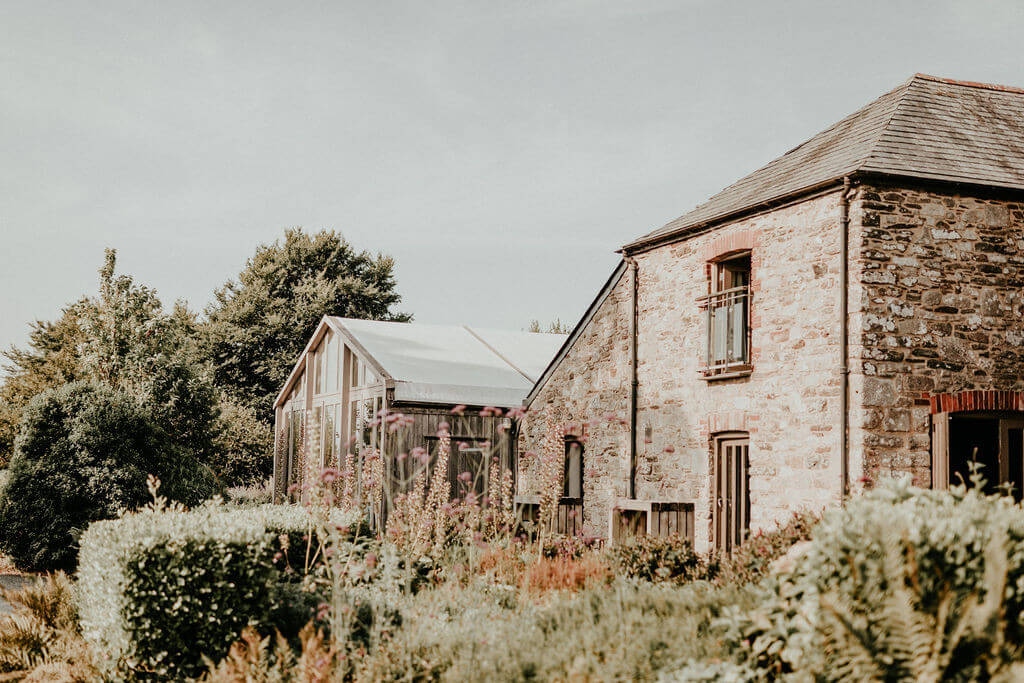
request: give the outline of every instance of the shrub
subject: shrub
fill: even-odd
[[[560,557],[569,557],[578,559],[602,546],[604,540],[597,537],[560,535],[545,536],[542,555],[549,558]]]
[[[750,583],[758,581],[767,575],[775,562],[789,551],[795,544],[809,540],[814,527],[820,519],[820,515],[807,512],[798,512],[791,517],[787,523],[770,530],[761,530],[754,533],[730,555],[710,558],[709,565],[709,575],[720,583]]]
[[[374,652],[356,662],[355,681],[392,680],[500,681],[518,680],[656,680],[659,671],[691,659],[720,658],[727,654],[713,624],[727,605],[738,604],[751,609],[750,588],[717,587],[705,582],[683,586],[617,581],[610,585],[594,588],[538,606],[529,601],[517,601],[515,589],[476,584],[462,591],[438,590],[424,592],[403,604],[403,626]]]
[[[668,581],[681,582],[703,577],[707,572],[706,560],[694,552],[689,540],[679,536],[661,537],[650,535],[640,535],[612,547],[611,553],[620,571],[626,576],[651,581]]]
[[[215,483],[209,472],[186,451],[174,446],[137,403],[122,393],[101,385],[79,382],[40,394],[26,407],[10,468],[10,479],[0,502],[0,546],[21,568],[33,570],[74,569],[78,537],[90,522],[115,517],[122,509],[134,509],[147,502],[146,478],[150,473],[161,478],[169,498],[192,506],[215,492]]]
[[[272,479],[260,484],[246,486],[232,487],[225,491],[227,502],[237,506],[248,507],[273,503],[273,481]]]
[[[259,419],[253,409],[222,399],[220,403],[220,411],[210,464],[225,487],[249,487],[256,486],[270,478],[273,471],[273,428]]]
[[[118,519],[93,524],[83,536],[79,571],[81,620],[84,637],[105,657],[101,668],[126,677],[154,676],[176,678],[197,676],[204,670],[203,655],[218,661],[247,625],[266,632],[285,623],[302,625],[309,621],[319,600],[304,599],[291,583],[301,578],[315,546],[306,542],[312,529],[308,512],[296,506],[265,506],[247,509],[208,504],[191,511],[148,508]],[[361,529],[356,519],[338,514],[332,519],[337,525]]]
[[[948,492],[916,489],[903,481],[888,483],[839,509],[829,511],[813,530],[812,539],[791,570],[768,582],[763,606],[753,613],[736,611],[730,617],[732,640],[749,644],[744,651],[746,660],[776,673],[797,671],[820,680],[984,680],[1008,673],[1021,658],[1024,629],[1020,617],[1024,599],[1024,511],[1007,496],[985,496],[976,489],[955,488]]]
[[[534,562],[527,567],[522,580],[524,586],[530,593],[544,593],[555,590],[576,591],[608,582],[611,577],[609,567],[594,553],[581,557],[575,557],[564,555],[551,558],[543,557]]]

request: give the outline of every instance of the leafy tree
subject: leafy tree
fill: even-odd
[[[206,355],[213,363],[216,382],[237,402],[254,410],[265,420],[271,420],[273,400],[312,333],[324,314],[366,319],[407,321],[411,316],[392,311],[402,298],[395,292],[394,261],[388,256],[356,250],[335,231],[308,234],[299,229],[286,230],[284,239],[260,246],[236,279],[229,281],[215,293],[215,302],[206,310],[208,321],[203,330],[203,342]]]
[[[205,461],[212,458],[217,427],[219,396],[208,369],[200,362],[194,336],[197,322],[182,304],[178,304],[170,314],[166,313],[154,290],[137,284],[128,275],[115,275],[116,251],[107,249],[104,267],[100,271],[99,297],[84,300],[80,306],[80,319],[85,341],[81,345],[81,372],[84,377],[120,389],[148,411],[156,424],[180,446],[189,450]]]
[[[548,324],[546,331],[537,319],[532,319],[526,331],[533,333],[543,333],[541,332],[560,334],[567,334],[571,332],[572,328],[569,324],[561,322],[560,318]]]
[[[214,444],[214,454],[210,464],[225,487],[254,486],[269,479],[273,472],[273,433],[251,408],[237,404],[224,397],[221,402],[219,422]]]
[[[5,360],[4,369],[7,375],[0,389],[0,467],[6,466],[13,452],[14,442],[24,408],[34,396],[48,389],[57,387],[80,378],[79,347],[84,339],[80,317],[82,302],[82,300],[65,308],[59,318],[54,322],[37,321],[32,324],[27,350],[13,347],[1,354]]]
[[[77,556],[77,536],[93,521],[115,517],[120,510],[137,508],[148,500],[147,477],[150,473],[162,480],[161,494],[191,506],[215,493],[216,483],[209,469],[199,465],[192,455],[152,421],[150,414],[131,396],[105,385],[80,381],[42,392],[27,405],[10,467],[10,477],[0,504],[0,546],[21,568],[33,570],[74,569]]]

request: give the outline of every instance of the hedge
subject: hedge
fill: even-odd
[[[145,509],[118,519],[93,523],[81,538],[78,603],[83,636],[104,659],[98,663],[105,672],[120,678],[179,679],[196,676],[205,670],[203,656],[220,660],[247,625],[268,632],[287,620],[300,626],[308,621],[317,603],[297,590],[297,574],[301,572],[310,525],[309,515],[302,507],[265,505],[244,510],[211,502],[190,511]],[[338,512],[334,524],[361,529],[357,518]],[[281,614],[295,608],[306,610],[302,615]],[[287,535],[290,552],[282,546],[282,537]]]

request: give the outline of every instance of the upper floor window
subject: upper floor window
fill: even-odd
[[[750,300],[751,260],[750,251],[710,263],[710,280],[709,293],[704,302],[707,313],[707,349],[705,375],[709,377],[749,372],[751,368],[750,343]]]

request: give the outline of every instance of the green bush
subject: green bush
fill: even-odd
[[[691,659],[720,658],[727,655],[714,625],[726,605],[739,604],[751,609],[750,587],[717,587],[707,583],[694,583],[683,586],[617,580],[611,585],[587,590],[540,606],[515,591],[495,585],[474,584],[462,590],[428,590],[401,602],[402,625],[378,650],[355,662],[355,680],[506,681],[578,680],[582,681],[657,680],[659,672]]]
[[[100,664],[107,672],[130,678],[159,677],[177,679],[198,675],[204,670],[203,655],[219,661],[247,625],[265,631],[301,626],[310,620],[320,599],[308,599],[294,583],[302,578],[307,557],[311,557],[316,546],[308,544],[311,523],[307,511],[297,506],[266,506],[244,509],[209,503],[191,511],[147,509],[117,519],[93,524],[83,536],[79,570],[79,609],[84,638],[105,658]],[[355,518],[338,513],[333,523],[356,530],[363,528]]]
[[[135,401],[118,391],[102,385],[79,382],[41,393],[26,406],[9,471],[10,477],[0,504],[0,547],[20,568],[32,570],[74,569],[78,548],[78,535],[93,521],[115,517],[121,510],[138,508],[148,500],[146,478],[151,473],[162,480],[164,493],[171,499],[191,506],[216,493],[216,484],[210,472],[189,453],[174,445]]]
[[[626,576],[651,581],[666,581],[681,582],[705,577],[707,573],[707,562],[694,551],[688,539],[680,536],[660,537],[649,535],[640,535],[612,547],[611,554],[620,571]]]
[[[815,526],[820,519],[820,515],[804,511],[794,514],[787,523],[773,529],[757,531],[750,535],[732,554],[709,558],[709,577],[723,584],[752,583],[760,580],[768,574],[774,562],[784,555],[797,543],[808,541]]]
[[[220,412],[217,424],[217,430],[209,463],[225,487],[252,487],[269,479],[273,472],[273,428],[259,419],[253,409],[222,399],[220,403]]]
[[[1014,663],[1022,660],[1024,588],[1024,510],[1008,496],[984,496],[976,490],[959,487],[947,492],[916,489],[902,481],[889,483],[826,514],[812,532],[812,540],[792,568],[769,580],[759,610],[734,610],[728,620],[732,641],[745,644],[744,659],[774,673],[798,672],[813,680],[986,680],[1009,676]]]

